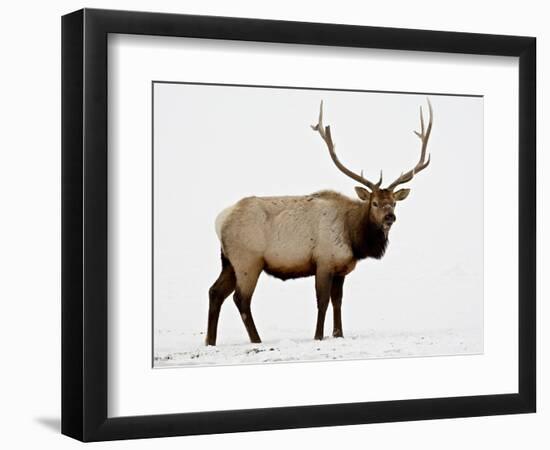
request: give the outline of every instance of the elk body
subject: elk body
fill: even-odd
[[[394,190],[399,185],[409,181],[429,164],[430,158],[425,156],[432,125],[432,108],[428,99],[429,123],[425,129],[422,108],[420,112],[421,132],[414,132],[421,140],[420,159],[414,168],[403,174],[386,188],[381,188],[382,172],[378,182],[374,183],[345,167],[337,157],[329,126],[323,127],[323,104],[321,103],[318,125],[311,127],[319,133],[326,144],[333,162],[340,171],[365,187],[355,187],[358,201],[332,191],[323,191],[304,196],[252,197],[245,198],[223,211],[216,219],[216,231],[221,243],[222,271],[209,291],[209,309],[206,345],[215,345],[220,308],[227,297],[234,292],[233,297],[252,343],[261,343],[251,312],[251,300],[261,271],[283,280],[315,275],[315,288],[318,312],[314,339],[323,339],[325,316],[330,301],[333,307],[333,337],[343,337],[341,307],[345,277],[355,268],[357,261],[367,258],[381,258],[386,250],[389,232],[396,219],[395,204],[408,196],[410,189]]]

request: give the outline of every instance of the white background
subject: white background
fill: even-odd
[[[59,118],[60,92],[59,73],[60,39],[59,16],[84,5],[73,2],[59,2],[45,5],[35,2],[5,8],[2,18],[2,51],[4,56],[2,121],[3,155],[1,190],[5,214],[2,226],[2,300],[6,306],[0,333],[4,351],[1,392],[3,433],[1,439],[13,449],[33,445],[58,448],[70,448],[79,444],[57,434],[59,415],[59,332],[60,326],[59,231],[60,195]],[[222,2],[122,2],[105,3],[90,1],[87,6],[273,18],[495,33],[537,35],[539,39],[539,84],[544,83],[549,63],[545,15],[539,2],[523,2],[519,10],[516,2],[483,5],[476,2],[464,2],[451,6],[437,2],[421,2],[355,7],[342,2],[278,3],[271,6],[236,1],[226,5]],[[484,418],[287,431],[157,440],[154,445],[159,448],[186,445],[196,448],[215,448],[222,444],[227,448],[277,448],[299,443],[327,448],[355,443],[388,448],[463,448],[467,446],[482,447],[516,448],[522,445],[532,448],[546,448],[549,393],[543,384],[539,389],[539,411],[537,415]],[[97,445],[101,447],[151,447],[152,441]],[[539,183],[539,229],[546,213],[542,208],[543,184]],[[548,358],[539,360],[539,380],[548,374]],[[542,101],[549,101],[545,90],[539,97],[539,123],[543,124]],[[539,324],[550,319],[544,304],[539,310]],[[539,172],[550,163],[547,156],[540,153]],[[548,339],[547,329],[539,332],[541,348]],[[539,149],[548,132],[540,126]],[[541,233],[539,249],[544,252],[547,239]]]

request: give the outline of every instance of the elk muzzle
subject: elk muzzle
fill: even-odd
[[[384,217],[382,225],[382,229],[386,237],[387,237],[390,229],[393,224],[396,220],[396,215],[392,212],[388,212]]]
[[[386,214],[384,218],[384,223],[390,225],[390,226],[396,221],[396,217],[394,213],[393,212],[389,212],[391,213]]]

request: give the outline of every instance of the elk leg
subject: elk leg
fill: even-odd
[[[222,270],[217,280],[211,287],[209,291],[209,302],[208,325],[206,340],[206,345],[216,345],[218,321],[221,307],[225,299],[235,290],[236,280],[233,268],[229,262],[225,259]]]
[[[250,305],[252,296],[249,294],[244,294],[237,288],[234,295],[234,301],[239,311],[244,324],[250,339],[251,343],[261,343],[261,340],[257,331],[253,318]]]
[[[343,337],[343,331],[341,319],[341,306],[343,294],[343,285],[345,277],[343,276],[334,276],[332,281],[331,292],[331,300],[333,308],[333,337]]]
[[[251,268],[247,270],[239,270],[237,274],[237,287],[233,299],[238,309],[250,339],[251,343],[261,343],[261,341],[254,322],[251,310],[251,304],[252,298],[257,282],[259,276],[261,272],[261,267]]]
[[[315,282],[317,302],[318,312],[316,330],[314,339],[318,340],[322,340],[324,336],[324,325],[326,313],[329,304],[332,280],[332,276],[329,274],[320,273],[318,272],[315,278]]]

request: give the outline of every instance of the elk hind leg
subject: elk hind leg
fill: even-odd
[[[257,281],[262,269],[262,264],[258,262],[259,263],[249,264],[236,270],[236,275],[237,281],[234,296],[234,302],[238,309],[244,324],[250,340],[253,343],[261,343],[261,341],[254,322],[251,310],[251,304],[252,298],[257,282]]]
[[[206,345],[216,345],[218,322],[221,307],[225,299],[235,290],[236,282],[235,273],[233,267],[227,258],[222,253],[222,270],[218,278],[209,290],[209,302],[208,325],[206,340]]]
[[[344,276],[334,276],[332,281],[331,292],[331,300],[333,308],[333,337],[343,337],[343,331],[341,317],[341,308],[343,293]]]

